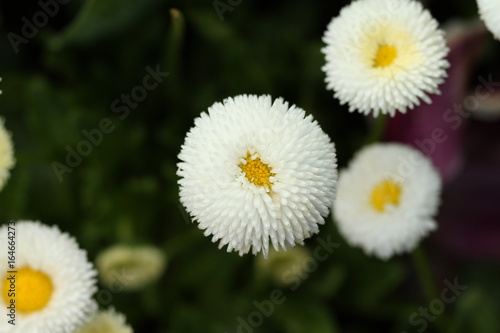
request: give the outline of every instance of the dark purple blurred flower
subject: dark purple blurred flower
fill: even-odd
[[[474,107],[472,97],[466,95],[470,73],[480,54],[487,34],[485,27],[480,22],[472,25],[456,24],[450,25],[447,30],[447,39],[450,50],[448,60],[451,64],[446,81],[440,87],[441,95],[434,95],[432,104],[422,104],[406,114],[398,114],[393,118],[389,119],[384,137],[384,141],[394,141],[406,143],[418,149],[431,158],[446,183],[457,174],[463,161],[462,147],[463,123],[469,116],[468,108],[470,110]]]

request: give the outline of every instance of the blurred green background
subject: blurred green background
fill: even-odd
[[[345,332],[417,332],[421,325],[411,325],[409,316],[430,305],[422,293],[411,257],[403,255],[386,262],[367,257],[360,250],[349,247],[338,234],[329,217],[318,236],[341,244],[334,253],[305,276],[296,290],[273,280],[265,269],[259,269],[252,255],[240,256],[220,250],[189,219],[179,202],[176,171],[177,155],[193,119],[215,102],[239,94],[267,94],[285,99],[312,114],[336,144],[340,166],[344,166],[366,139],[368,126],[363,115],[349,113],[325,90],[321,36],[328,23],[349,1],[219,1],[232,9],[223,12],[223,21],[212,1],[192,0],[177,1],[157,0],[74,0],[61,5],[32,38],[17,39],[17,54],[12,46],[12,33],[22,37],[23,16],[30,21],[43,8],[35,1],[1,1],[0,74],[1,78],[0,114],[13,136],[17,164],[6,187],[0,194],[0,221],[30,219],[56,225],[75,236],[92,261],[103,249],[115,244],[152,244],[163,249],[169,258],[168,267],[162,278],[139,291],[114,293],[111,304],[101,304],[104,309],[111,305],[124,314],[136,332],[307,332],[322,333]],[[500,333],[500,298],[498,258],[466,258],[448,253],[438,244],[423,243],[428,249],[439,290],[456,278],[469,288],[438,317],[447,332]],[[109,118],[113,128],[78,164],[57,177],[53,162],[66,164],[68,150],[77,149],[82,140],[87,140],[83,132],[98,129],[103,118]],[[425,3],[441,23],[457,18],[467,19],[478,16],[475,1],[429,1]],[[257,309],[254,302],[265,302],[277,287],[287,299],[256,327],[241,328],[238,316],[246,320]],[[150,67],[169,74],[142,101],[127,105],[121,96],[142,85]],[[306,246],[312,250],[319,244],[317,236],[307,241]],[[425,331],[434,332],[430,322]]]

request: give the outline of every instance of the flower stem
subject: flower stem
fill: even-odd
[[[384,114],[380,113],[375,119],[373,125],[372,124],[372,129],[367,138],[366,144],[371,144],[380,141],[383,137],[387,123],[388,118],[387,114]]]
[[[423,249],[419,246],[413,251],[412,256],[419,279],[424,293],[428,303],[426,303],[430,305],[432,301],[440,299],[438,291],[426,257]],[[443,333],[447,332],[445,322],[444,314],[441,314],[441,316],[437,316],[433,322],[434,325],[438,331]]]
[[[438,298],[438,295],[436,287],[434,283],[432,275],[430,271],[428,263],[424,253],[421,247],[417,247],[412,254],[417,273],[425,295],[428,301]]]

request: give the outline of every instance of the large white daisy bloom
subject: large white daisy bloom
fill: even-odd
[[[334,203],[333,212],[340,232],[351,245],[362,247],[367,254],[372,254],[382,259],[387,259],[396,254],[411,251],[422,238],[437,227],[433,217],[437,212],[441,187],[441,181],[438,173],[428,158],[413,148],[400,144],[391,143],[389,144],[375,144],[367,147],[358,152],[347,169],[340,171],[337,192],[337,197]]]
[[[327,88],[334,91],[334,95],[343,104],[348,103],[350,112],[357,110],[365,115],[371,113],[377,116],[379,112],[393,116],[397,110],[403,113],[419,104],[421,99],[430,104],[431,100],[428,95],[440,93],[438,87],[443,81],[449,64],[445,59],[448,52],[443,32],[438,29],[438,23],[419,2],[411,0],[357,0],[342,9],[338,17],[333,18],[328,26],[323,38],[326,45],[322,50],[326,59],[326,65],[322,68],[326,75]]]
[[[4,187],[10,175],[10,170],[15,165],[14,151],[12,142],[10,134],[7,131],[4,126],[4,120],[0,117],[0,190]]]
[[[155,247],[149,246],[138,246],[116,245],[105,250],[98,255],[96,259],[96,265],[98,269],[100,278],[104,285],[111,287],[115,287],[119,286],[125,290],[136,290],[159,278],[164,271],[166,266],[166,257],[162,251]]]
[[[220,247],[227,245],[227,251],[237,250],[241,255],[249,252],[251,247],[253,255],[260,252],[267,256],[270,242],[276,250],[303,243],[304,239],[318,232],[318,224],[323,224],[334,196],[337,175],[335,146],[312,117],[296,106],[290,106],[280,98],[273,101],[270,96],[254,96],[240,95],[215,104],[195,120],[195,125],[188,133],[179,156],[181,161],[178,165],[180,200],[207,236],[211,234],[214,242],[220,240]]]
[[[478,8],[479,6],[479,11],[481,18],[485,23],[489,31],[494,35],[496,39],[500,39],[500,2],[496,0],[477,0]]]
[[[38,222],[20,221],[14,225],[8,224],[0,228],[0,242],[4,247],[0,253],[1,290],[0,305],[2,316],[0,323],[0,332],[5,333],[12,332],[35,333],[43,332],[60,333],[72,333],[86,323],[90,317],[96,310],[97,306],[92,296],[96,290],[95,279],[96,272],[87,258],[86,252],[80,249],[74,238],[62,232],[55,226],[49,227]],[[7,321],[15,318],[15,326]],[[12,304],[16,304],[14,309],[6,308]],[[9,249],[8,245],[14,247]]]
[[[133,333],[133,329],[126,323],[126,319],[124,315],[116,312],[113,308],[104,311],[100,311],[96,313],[86,325],[82,328],[73,333]]]

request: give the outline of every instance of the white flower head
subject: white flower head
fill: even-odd
[[[0,230],[0,244],[5,245],[5,249],[0,252],[0,265],[2,292],[0,299],[0,305],[3,318],[0,322],[0,333],[15,332],[33,333],[40,332],[63,333],[72,333],[86,323],[90,317],[97,309],[97,305],[92,297],[96,290],[95,281],[96,272],[87,258],[86,252],[80,249],[74,238],[62,232],[55,226],[49,227],[38,222],[26,221],[15,222],[15,228],[4,225]],[[6,315],[11,311],[6,307],[13,303],[15,304],[15,326],[6,321],[11,318]],[[10,243],[14,247],[12,253],[8,253],[6,245]],[[10,237],[14,228],[15,232],[14,242]],[[9,265],[7,261],[13,261],[14,268]]]
[[[4,120],[0,117],[0,190],[4,187],[10,175],[10,169],[12,169],[15,164],[14,151],[12,141],[10,135],[5,128],[4,124]]]
[[[380,113],[395,116],[396,109],[404,114],[407,109],[419,105],[421,99],[431,104],[428,94],[439,94],[438,87],[447,75],[445,69],[450,65],[445,59],[448,52],[443,32],[438,29],[438,22],[423,7],[421,3],[413,0],[356,0],[341,10],[339,16],[332,19],[323,37],[326,46],[322,50],[326,59],[326,65],[322,68],[326,75],[327,88],[334,91],[334,95],[343,104],[348,104],[351,112],[356,110],[366,115],[372,113],[376,116]]]
[[[479,11],[481,18],[484,22],[489,31],[493,34],[496,39],[500,40],[500,2],[496,0],[477,0]]]
[[[396,254],[410,251],[415,248],[419,241],[431,231],[435,230],[437,226],[433,218],[438,209],[441,186],[440,176],[428,158],[413,148],[401,144],[389,143],[387,144],[374,144],[365,148],[358,152],[351,162],[348,168],[340,172],[337,191],[337,197],[334,203],[333,212],[340,232],[351,245],[362,247],[367,254],[372,254],[384,260]]]
[[[99,254],[96,259],[96,265],[98,269],[100,278],[103,284],[110,287],[119,285],[125,290],[136,290],[157,279],[162,275],[166,267],[167,259],[163,252],[157,248],[152,246],[137,246],[115,245]]]
[[[86,325],[79,330],[73,333],[133,333],[133,329],[126,323],[126,319],[124,315],[116,312],[112,307],[110,309],[97,312]]]
[[[281,98],[274,100],[269,96],[240,95],[215,104],[195,120],[195,125],[188,133],[179,155],[178,170],[181,202],[207,236],[213,234],[212,241],[220,240],[219,247],[226,245],[228,251],[236,250],[241,255],[249,252],[251,248],[254,255],[260,252],[267,256],[270,242],[276,250],[303,243],[304,239],[319,231],[318,224],[323,224],[334,196],[337,175],[335,146],[312,117],[296,106],[290,106]]]

